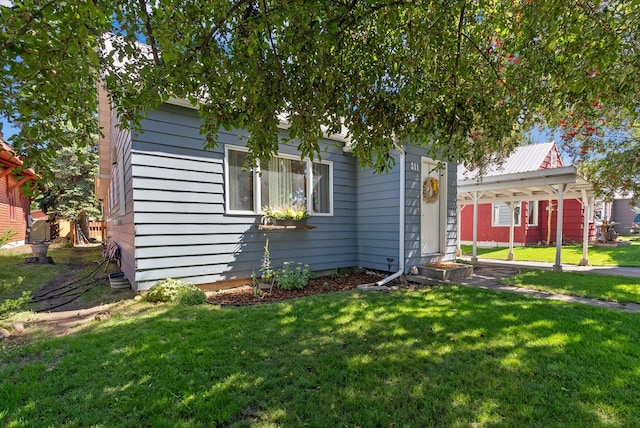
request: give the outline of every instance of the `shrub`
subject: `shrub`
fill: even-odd
[[[31,291],[23,291],[21,297],[14,299],[6,299],[0,303],[0,319],[8,316],[15,313],[21,312],[27,309],[27,303],[31,302],[32,296]]]
[[[0,247],[1,247],[8,243],[13,237],[16,233],[13,229],[9,229],[4,232],[0,234]]]
[[[144,300],[150,302],[173,302],[186,305],[194,305],[201,304],[206,302],[206,296],[204,292],[191,283],[179,280],[168,278],[158,282],[152,287],[148,291],[144,296]]]
[[[190,306],[198,305],[206,303],[206,294],[201,290],[194,286],[190,287],[183,287],[178,290],[178,293],[174,301],[179,304]]]
[[[305,287],[309,280],[315,276],[314,272],[310,269],[309,265],[300,263],[295,264],[292,262],[285,262],[282,268],[274,273],[274,278],[279,287],[284,290],[301,289]]]

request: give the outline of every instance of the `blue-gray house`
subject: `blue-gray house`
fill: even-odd
[[[418,264],[454,260],[456,245],[456,165],[451,162],[444,171],[434,170],[435,161],[426,157],[423,149],[413,146],[400,147],[396,153],[396,166],[390,173],[378,174],[358,166],[358,161],[349,151],[349,141],[343,136],[330,136],[319,142],[324,151],[321,160],[301,160],[294,144],[281,144],[278,156],[268,165],[261,165],[261,173],[241,169],[247,153],[244,142],[248,134],[242,130],[219,132],[217,148],[204,151],[198,113],[186,103],[176,100],[150,112],[138,131],[119,130],[117,114],[109,109],[106,95],[101,92],[100,119],[104,135],[100,142],[100,167],[96,182],[96,194],[103,204],[107,241],[121,249],[121,269],[136,290],[146,290],[163,278],[176,278],[216,288],[245,283],[254,271],[259,272],[267,238],[273,267],[279,267],[286,261],[307,263],[315,272],[355,266],[388,272],[400,276]],[[308,223],[316,228],[294,229],[266,229],[261,226],[261,206],[292,197],[305,202],[310,215]]]

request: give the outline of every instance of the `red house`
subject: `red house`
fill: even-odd
[[[523,177],[522,183],[526,183],[525,178],[536,176],[538,181],[534,187],[516,190],[501,190],[502,194],[497,193],[490,203],[478,203],[476,240],[478,246],[495,246],[506,247],[510,244],[511,207],[513,203],[513,244],[520,246],[528,244],[556,242],[558,205],[557,195],[552,191],[545,195],[544,174],[530,172],[551,169],[555,172],[564,167],[558,148],[554,142],[521,146],[501,166],[492,168],[478,180],[497,181],[502,177],[509,177],[510,183],[517,183],[519,175]],[[564,220],[561,233],[563,242],[582,242],[584,226],[587,223],[589,241],[596,237],[593,216],[592,201],[585,205],[584,198],[568,197],[565,193],[564,202]],[[461,244],[473,244],[473,206],[468,199],[463,202],[459,196],[458,200],[459,222],[459,239]],[[469,183],[477,174],[459,165],[458,176],[458,187],[461,188],[461,183]],[[509,202],[510,199],[518,199],[518,202]],[[585,223],[585,214],[589,217]],[[550,180],[548,187],[553,187]],[[565,189],[570,190],[570,184]]]
[[[32,169],[21,169],[23,163],[8,144],[4,141],[0,132],[0,237],[6,236],[4,234],[11,233],[7,245],[20,245],[28,242],[28,235],[30,208],[30,198],[23,193],[22,189],[26,182],[35,181],[36,177]]]

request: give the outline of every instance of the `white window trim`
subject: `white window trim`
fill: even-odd
[[[259,181],[255,172],[253,172],[254,191],[253,204],[253,210],[234,210],[230,209],[230,204],[229,197],[230,193],[229,184],[230,183],[229,174],[230,169],[228,161],[229,157],[229,150],[233,150],[248,153],[249,151],[246,147],[238,146],[232,146],[229,145],[225,146],[224,169],[224,178],[225,200],[225,211],[227,214],[242,215],[255,215],[260,214],[260,210],[256,209],[260,206],[260,192],[256,190]]]
[[[539,202],[540,201],[537,200],[533,201],[527,201],[527,225],[532,227],[536,227],[540,224],[538,224],[539,212]],[[535,210],[534,223],[531,223],[531,208],[532,204],[535,204]]]
[[[276,153],[275,157],[306,162],[308,174],[307,179],[307,208],[309,215],[316,216],[333,216],[334,204],[333,179],[333,162],[329,161],[312,161],[308,158],[302,159],[298,156],[282,153]],[[229,166],[228,162],[229,156],[229,151],[232,150],[248,153],[248,147],[232,145],[225,145],[225,151],[224,166],[225,170],[224,175],[225,181],[224,185],[225,191],[225,211],[227,214],[240,215],[262,215],[261,193],[259,173],[260,171],[259,160],[258,167],[253,171],[254,191],[254,204],[253,211],[241,210],[234,210],[230,209],[229,193],[229,186],[230,182],[229,175]],[[314,163],[329,165],[329,213],[317,213],[312,210],[311,197],[313,189],[313,169],[312,167]]]
[[[495,216],[495,205],[499,203],[493,202],[491,205],[491,217],[492,215],[491,223],[492,227],[510,227],[510,224],[505,225],[501,224],[497,224]],[[520,205],[520,212],[518,216],[517,221],[514,221],[514,227],[521,227],[522,221],[522,204],[519,202],[512,202],[510,203],[515,203]]]

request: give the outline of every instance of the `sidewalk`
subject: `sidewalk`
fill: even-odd
[[[562,272],[575,272],[592,273],[606,275],[613,275],[640,278],[640,267],[597,266],[582,266],[562,264]],[[553,270],[553,263],[529,261],[520,261],[516,260],[512,261],[488,259],[478,258],[478,264],[484,266],[511,267],[518,268],[525,268],[545,270]],[[470,263],[472,258],[466,255],[457,257],[457,259]]]
[[[520,294],[545,299],[585,304],[598,307],[621,310],[640,314],[640,303],[632,303],[622,304],[608,301],[551,293],[501,284],[498,278],[514,275],[517,269],[525,268],[547,270],[553,270],[553,264],[541,262],[508,261],[484,259],[479,259],[474,274],[466,278],[451,282],[459,285],[475,287]],[[640,278],[640,267],[592,266],[562,265],[562,271],[567,272],[580,272],[624,276],[636,278]],[[470,257],[464,256],[457,259],[470,263]]]

